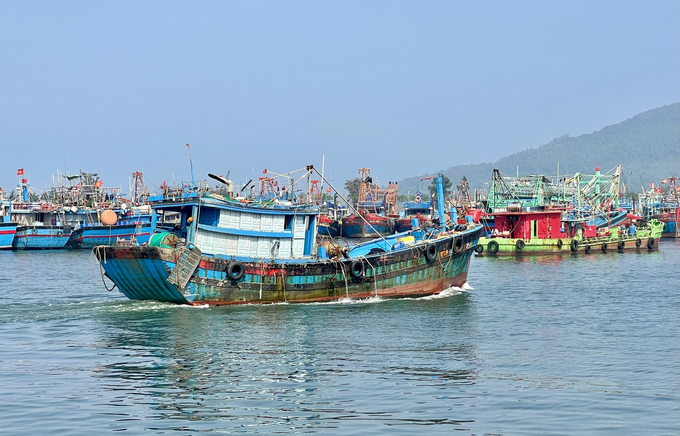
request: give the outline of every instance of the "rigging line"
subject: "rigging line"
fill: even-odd
[[[352,211],[358,216],[389,246],[392,247],[392,245],[363,217],[337,189],[316,170],[317,169],[310,164],[310,170],[314,170],[324,181],[326,183],[341,197]]]
[[[346,293],[346,298],[350,299],[349,298],[348,288],[348,284],[346,275],[344,267],[344,264],[340,261],[334,260],[334,263],[336,263],[336,276],[337,274],[337,265],[339,264],[343,277],[345,285]]]
[[[373,272],[373,280],[375,292],[375,297],[378,298],[377,279],[377,275],[375,267],[374,267],[368,259],[364,256],[362,256],[364,260],[368,263],[371,268]]]

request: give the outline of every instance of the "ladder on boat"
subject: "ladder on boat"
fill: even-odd
[[[174,268],[168,277],[168,282],[177,286],[181,292],[182,291],[190,279],[194,272],[198,267],[202,253],[196,246],[194,246],[185,250],[180,256]]]

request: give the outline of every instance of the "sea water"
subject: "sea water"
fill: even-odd
[[[82,435],[113,433],[161,435],[221,434],[468,435],[672,435],[680,434],[680,243],[663,240],[658,251],[495,259],[481,256],[472,259],[468,285],[433,298],[394,300],[346,300],[328,304],[287,304],[220,307],[188,307],[162,303],[129,301],[116,290],[108,293],[100,282],[100,272],[89,251],[0,252],[0,433],[11,435],[63,434]]]

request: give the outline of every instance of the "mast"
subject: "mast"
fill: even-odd
[[[436,179],[437,197],[437,206],[439,218],[439,229],[442,231],[446,230],[446,221],[445,216],[444,201],[443,186],[442,181],[443,179],[441,174],[439,174]]]
[[[190,162],[191,173],[192,183],[192,187],[196,188],[195,182],[193,166],[192,158],[191,153],[191,148],[189,143],[186,143],[187,148],[188,146]]]

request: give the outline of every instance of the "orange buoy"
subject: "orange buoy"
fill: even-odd
[[[115,225],[117,221],[117,216],[115,212],[111,210],[104,210],[101,214],[100,220],[103,225]]]

